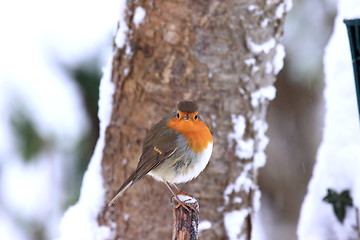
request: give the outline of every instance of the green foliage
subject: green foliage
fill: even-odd
[[[100,81],[101,77],[101,72],[98,71],[98,69],[94,63],[90,63],[87,65],[81,66],[71,71],[75,81],[76,81],[80,88],[88,114],[92,123],[93,127],[95,127],[95,131],[98,132],[98,121],[97,114],[98,110],[99,88]]]
[[[99,121],[97,115],[98,110],[99,88],[100,80],[102,75],[96,63],[96,60],[92,59],[75,68],[65,67],[72,76],[79,87],[91,125],[89,131],[82,136],[74,147],[71,155],[74,157],[74,165],[65,182],[65,187],[67,194],[63,206],[64,209],[73,204],[78,200],[83,177],[84,173],[86,170],[96,144],[99,132]]]
[[[20,147],[18,148],[21,152],[22,156],[25,161],[30,161],[35,158],[38,153],[43,149],[46,141],[42,137],[37,131],[33,123],[30,118],[23,113],[19,111],[13,115],[11,120],[11,124],[16,137],[16,141],[19,143]]]
[[[352,199],[349,190],[345,190],[343,191],[339,194],[335,191],[331,189],[326,190],[328,191],[327,195],[323,198],[323,201],[330,203],[333,207],[334,212],[338,220],[342,223],[344,221],[346,213],[346,207],[349,206],[353,206]]]

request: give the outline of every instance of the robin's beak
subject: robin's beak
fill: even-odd
[[[182,118],[185,120],[189,120],[191,118],[187,115],[186,115]]]

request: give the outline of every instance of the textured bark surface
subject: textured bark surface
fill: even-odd
[[[197,240],[198,238],[199,211],[199,205],[196,199],[191,197],[191,202],[187,202],[187,209],[178,203],[174,197],[172,202],[173,204],[173,229],[172,240]]]
[[[244,0],[240,1],[180,0],[142,0],[127,3],[126,20],[129,29],[125,46],[120,48],[115,47],[112,78],[116,87],[111,122],[106,131],[106,144],[102,161],[103,173],[108,202],[120,185],[136,167],[142,142],[150,127],[173,110],[178,100],[197,100],[202,117],[212,130],[214,141],[214,151],[208,167],[198,178],[180,187],[198,199],[201,207],[200,220],[209,220],[213,227],[200,233],[200,239],[227,239],[224,223],[224,213],[242,209],[250,209],[241,230],[241,235],[250,238],[251,224],[251,215],[253,207],[253,190],[257,187],[227,193],[228,201],[224,201],[224,191],[229,184],[234,182],[244,170],[244,166],[253,161],[253,157],[243,159],[238,157],[235,152],[236,143],[228,140],[228,134],[233,132],[232,116],[243,115],[246,120],[246,127],[243,139],[254,139],[254,153],[260,141],[254,123],[258,120],[264,120],[268,102],[263,101],[255,107],[251,103],[253,92],[265,86],[273,85],[275,78],[275,73],[271,68],[277,45],[282,36],[284,16],[276,17],[276,13],[282,1]],[[157,182],[150,177],[146,177],[125,192],[115,205],[109,208],[104,208],[99,217],[99,224],[110,226],[114,231],[114,239],[171,239],[172,223],[172,207],[170,201],[171,195],[163,183]],[[134,12],[139,5],[147,11],[144,20],[137,28],[133,22]],[[268,50],[257,51],[255,44],[263,44],[271,39],[275,40]],[[256,184],[257,169],[247,169],[246,177]]]

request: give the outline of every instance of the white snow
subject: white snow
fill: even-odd
[[[120,12],[119,16],[118,27],[117,32],[115,36],[115,41],[116,45],[118,48],[122,48],[125,46],[126,40],[126,36],[129,29],[127,24],[125,20],[126,14],[125,16],[126,4],[127,1],[120,1],[121,3],[119,6],[119,12]]]
[[[267,27],[270,20],[268,19],[270,18],[265,18],[265,19],[261,21],[260,26],[263,28]]]
[[[254,150],[254,140],[252,139],[243,139],[243,136],[245,131],[246,125],[244,116],[240,115],[237,116],[233,113],[232,118],[234,132],[229,133],[228,136],[228,140],[230,148],[232,146],[234,141],[236,142],[235,151],[236,155],[240,158],[250,158],[253,156]]]
[[[17,158],[13,158],[12,163],[5,167],[6,171],[3,172],[1,177],[2,179],[0,186],[3,195],[6,196],[2,201],[5,207],[9,209],[13,209],[17,215],[25,219],[30,219],[41,222],[50,220],[49,215],[54,205],[47,203],[54,201],[58,201],[59,197],[59,178],[56,172],[56,166],[53,161],[49,161],[49,155],[47,154],[39,157],[39,159],[35,162],[26,164]],[[62,156],[51,156],[51,158],[57,158],[57,162]]]
[[[268,236],[266,232],[265,234],[265,229],[264,224],[265,226],[266,222],[263,218],[263,217],[258,210],[252,217],[252,226],[253,226],[251,234],[251,239],[256,240],[265,240],[269,239],[269,234]]]
[[[223,194],[225,206],[229,203],[230,198],[229,196],[234,193],[237,193],[243,190],[248,193],[249,193],[252,188],[255,188],[255,186],[252,180],[253,179],[250,179],[248,175],[250,170],[252,169],[252,164],[245,164],[244,169],[241,174],[237,177],[234,183],[230,183],[225,189]],[[238,198],[236,201],[239,202]]]
[[[125,51],[126,55],[131,55],[132,54],[132,50],[130,44],[128,43],[126,43],[126,46]]]
[[[272,64],[273,63],[267,62],[266,63],[265,67],[265,71],[267,74],[271,74],[273,72],[273,68],[274,68]]]
[[[247,66],[250,66],[255,65],[256,62],[255,58],[248,58],[250,59],[245,59],[244,62]]]
[[[202,233],[200,232],[211,228],[212,227],[212,223],[211,222],[207,220],[204,220],[200,222],[198,226],[198,229],[199,233]]]
[[[82,239],[92,239],[99,240],[108,239],[111,234],[110,228],[98,225],[97,218],[100,211],[104,204],[104,196],[103,181],[101,171],[101,164],[103,149],[105,145],[105,131],[110,122],[112,107],[112,98],[114,91],[114,86],[111,80],[111,61],[109,61],[107,68],[104,69],[104,74],[100,86],[99,111],[98,115],[100,122],[100,135],[96,145],[96,147],[87,170],[84,176],[83,183],[81,190],[81,194],[78,203],[68,209],[63,218],[60,226],[61,236],[59,239],[63,240]]]
[[[256,5],[249,5],[248,8],[249,11],[255,11],[253,10],[258,9],[258,6]]]
[[[354,213],[354,208],[346,208],[347,215],[342,225],[336,218],[331,205],[322,200],[327,193],[327,189],[331,188],[338,192],[341,192],[348,189],[353,199],[354,206],[360,207],[360,173],[359,175],[360,163],[359,159],[360,153],[360,133],[353,70],[347,33],[345,24],[343,22],[344,17],[358,9],[358,17],[360,14],[360,2],[357,0],[340,0],[338,4],[338,15],[335,22],[334,32],[326,48],[324,59],[325,82],[326,86],[324,91],[324,95],[326,103],[326,112],[324,125],[323,138],[322,142],[318,150],[316,162],[306,196],[302,205],[297,233],[300,240],[331,239],[356,239],[356,234],[353,228],[356,220]]]
[[[124,221],[128,221],[130,218],[130,214],[129,213],[125,213],[123,217]]]
[[[135,11],[133,19],[133,22],[135,25],[137,29],[138,27],[143,21],[146,14],[146,13],[145,9],[139,6],[139,7],[136,8]]]
[[[14,221],[8,217],[8,215],[2,213],[5,213],[1,211],[0,214],[0,228],[1,238],[7,240],[5,239],[14,240],[24,240],[28,239],[28,237],[18,231],[16,224],[16,223],[12,222]]]
[[[236,203],[234,204],[238,203],[239,204],[243,202],[242,198],[237,196],[235,197],[234,198],[233,203]]]
[[[237,116],[234,114],[231,115],[233,126],[234,132],[229,134],[228,137],[229,140],[233,140],[240,139],[242,138],[245,132],[246,124],[246,120],[244,116],[240,115]],[[229,144],[230,146],[233,144]]]
[[[253,65],[251,71],[252,75],[253,74],[259,71],[260,67],[256,65]]]
[[[254,167],[257,168],[262,167],[264,166],[266,162],[266,158],[265,149],[269,142],[269,138],[266,136],[266,132],[268,128],[268,126],[266,122],[262,120],[254,120],[254,129],[257,134],[258,143],[257,146],[254,156]]]
[[[217,125],[216,124],[216,118],[217,118],[215,114],[211,114],[210,116],[211,120],[211,126],[214,130],[215,129]]]
[[[254,151],[254,145],[255,143],[253,139],[246,139],[248,140],[243,140],[239,141],[236,147],[236,153],[239,157],[244,159],[253,157]]]
[[[226,212],[224,215],[224,223],[228,238],[231,240],[236,240],[245,239],[245,236],[240,237],[240,235],[243,223],[246,217],[251,213],[251,209],[242,209],[240,210],[234,210],[230,212]]]
[[[285,13],[289,12],[292,7],[292,0],[285,0],[284,2],[279,4],[276,10],[275,15],[276,18],[279,19],[283,17]]]
[[[197,201],[196,199],[192,197],[187,195],[180,194],[178,195],[177,195],[180,201],[191,204],[195,204]]]
[[[285,53],[285,48],[282,44],[278,44],[277,43],[275,51],[276,49],[275,55],[272,62],[273,69],[273,73],[277,75],[283,67],[284,65],[284,59],[286,54]]]
[[[269,86],[263,87],[251,93],[251,103],[254,108],[259,107],[257,106],[261,103],[264,103],[268,101],[270,101],[274,99],[276,95],[276,89],[274,86],[270,85]]]
[[[259,168],[265,166],[266,160],[266,155],[264,151],[265,150],[257,152],[254,155],[254,164],[255,168]],[[266,139],[268,139],[267,137]]]
[[[19,239],[19,236],[26,236],[26,240],[32,237],[29,229],[36,225],[41,226],[45,238],[53,238],[59,235],[58,225],[62,214],[64,201],[69,201],[68,194],[64,193],[67,174],[73,170],[74,162],[74,147],[89,128],[89,122],[78,86],[64,67],[78,67],[80,63],[87,61],[97,55],[102,55],[99,49],[105,49],[104,45],[110,45],[112,28],[117,19],[117,9],[115,0],[100,1],[70,0],[51,2],[43,0],[26,1],[22,0],[0,2],[0,27],[1,31],[0,48],[0,165],[1,172],[0,177],[0,233],[1,239]],[[21,153],[21,148],[11,122],[15,119],[23,119],[24,115],[32,123],[35,130],[46,143],[44,148],[29,162],[25,162]]]
[[[230,203],[230,196],[235,195],[232,200],[232,203],[241,203],[242,199],[235,194],[241,191],[244,191],[248,193],[252,190],[254,191],[253,206],[254,211],[258,211],[260,208],[260,200],[261,194],[257,186],[251,178],[252,174],[260,167],[264,166],[266,161],[265,149],[269,141],[268,137],[265,134],[268,127],[264,120],[253,117],[250,120],[253,126],[256,135],[255,138],[244,139],[244,135],[246,127],[246,120],[244,116],[232,114],[233,132],[229,133],[228,136],[229,147],[232,147],[235,142],[235,155],[242,159],[254,158],[252,163],[243,164],[243,169],[239,176],[235,180],[226,187],[223,194],[225,206]],[[224,217],[225,227],[227,231],[227,234],[230,239],[239,239],[238,235],[242,229],[243,219],[251,212],[247,209],[235,210],[231,212],[225,213]],[[276,90],[274,86],[267,86],[259,89],[251,94],[251,102],[254,107],[259,107],[260,104],[265,104],[269,101],[275,98]],[[262,230],[256,230],[260,232]]]
[[[286,12],[288,12],[292,9],[293,5],[293,0],[284,0],[284,2],[286,6],[285,10],[286,8]]]
[[[255,212],[259,211],[261,206],[260,204],[261,196],[261,192],[258,188],[257,190],[255,190],[253,194],[254,194],[253,199],[253,208]]]
[[[271,38],[264,42],[260,44],[254,42],[249,38],[247,38],[246,41],[247,45],[251,51],[255,54],[259,54],[263,52],[266,54],[267,54],[275,47],[276,43],[275,39],[273,38]]]
[[[275,13],[275,17],[278,19],[282,18],[284,14],[286,11],[286,4],[284,3],[280,3],[277,8]]]

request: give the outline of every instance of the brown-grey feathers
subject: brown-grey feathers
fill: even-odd
[[[199,107],[198,106],[195,102],[189,101],[181,101],[177,103],[177,110],[181,110],[179,111],[186,113],[191,113],[198,112]]]

